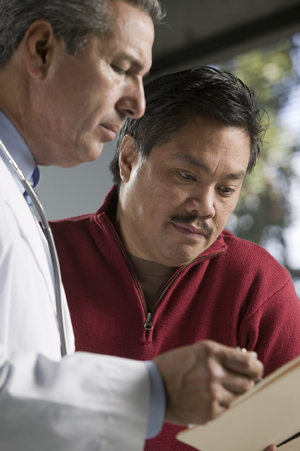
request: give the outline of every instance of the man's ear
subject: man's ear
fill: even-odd
[[[119,164],[120,176],[123,182],[127,183],[129,181],[133,166],[134,162],[137,160],[139,155],[137,147],[136,142],[132,135],[126,134],[124,137],[120,147],[119,158]]]
[[[22,42],[24,52],[27,71],[33,78],[42,79],[46,77],[57,50],[61,50],[62,44],[62,40],[56,36],[50,23],[45,20],[37,20],[30,25],[30,26],[27,30]]]

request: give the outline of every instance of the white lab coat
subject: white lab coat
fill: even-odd
[[[55,302],[52,276],[42,234],[13,178],[0,158],[0,451],[78,451],[111,450],[134,451],[143,449],[148,410],[149,386],[147,369],[142,362],[84,353],[73,354],[73,334],[67,306],[64,301],[64,313],[67,329],[68,352],[72,354],[60,360],[60,345],[55,313]]]

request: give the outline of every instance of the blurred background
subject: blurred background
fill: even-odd
[[[269,120],[269,129],[266,135],[261,157],[253,171],[246,179],[237,208],[228,221],[227,228],[236,235],[257,243],[264,247],[283,265],[290,271],[299,297],[300,295],[300,0],[162,0],[167,13],[163,24],[156,27],[156,38],[153,53],[153,65],[148,80],[167,72],[171,72],[202,64],[207,64],[232,71],[249,87],[254,90],[258,104],[268,112],[264,120]],[[50,219],[57,219],[97,211],[112,184],[108,166],[114,153],[114,143],[105,144],[103,153],[98,161],[84,164],[73,169],[41,168],[42,178],[38,191]]]

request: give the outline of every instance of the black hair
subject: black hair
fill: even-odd
[[[115,154],[110,166],[114,183],[119,187],[121,182],[119,171],[119,149],[125,134],[133,135],[138,150],[144,158],[148,157],[153,147],[164,144],[170,141],[176,133],[192,119],[198,117],[211,119],[218,123],[245,129],[249,135],[251,143],[251,152],[247,172],[250,173],[259,155],[263,137],[267,127],[262,122],[263,111],[259,109],[254,99],[254,93],[248,89],[244,83],[232,73],[207,66],[201,66],[179,72],[162,75],[149,83],[145,86],[146,108],[144,116],[138,119],[127,118],[117,140]]]

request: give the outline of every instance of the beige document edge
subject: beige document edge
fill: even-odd
[[[227,412],[217,419],[204,425],[183,431],[177,435],[177,439],[202,451],[263,451],[265,447],[273,443],[278,444],[300,431],[300,357],[297,358],[283,366],[267,377],[252,390],[239,398],[236,402],[231,405]],[[280,447],[280,451],[294,451],[293,445],[296,451],[300,451],[300,441],[296,439]]]

